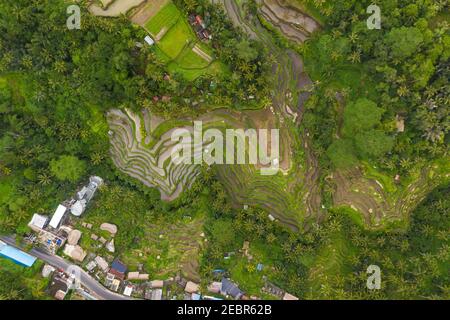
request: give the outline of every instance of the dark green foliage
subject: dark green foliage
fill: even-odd
[[[364,131],[369,130],[380,124],[381,117],[384,112],[384,110],[380,108],[372,101],[365,98],[361,98],[354,102],[350,103],[345,107],[344,114],[344,124],[342,132],[347,137],[352,138],[356,134]]]
[[[419,29],[412,27],[402,27],[398,28],[394,28],[387,34],[385,42],[390,47],[391,53],[393,58],[399,58],[403,59],[407,58],[417,51],[420,45],[423,41],[423,37]]]
[[[354,140],[355,142],[356,148],[361,157],[366,158],[377,158],[382,156],[391,150],[393,145],[393,139],[387,136],[383,131],[371,129],[371,130],[361,132],[356,135]]]
[[[356,165],[358,160],[355,155],[355,150],[354,150],[352,141],[348,139],[341,139],[339,140],[335,140],[330,146],[327,151],[327,155],[333,163],[335,167],[340,168],[348,168]]]
[[[448,94],[450,38],[447,24],[443,23],[448,15],[448,8],[442,2],[428,1],[411,1],[407,2],[383,0],[376,4],[381,7],[382,21],[380,30],[369,30],[366,26],[366,21],[369,16],[365,11],[371,1],[348,0],[344,1],[326,1],[322,3],[306,1],[309,5],[316,5],[321,12],[330,11],[324,31],[316,35],[302,47],[307,70],[314,80],[313,107],[306,109],[304,125],[314,138],[313,142],[321,158],[320,163],[325,164],[328,159],[323,159],[324,151],[341,135],[353,139],[357,131],[375,129],[384,131],[385,135],[393,138],[393,144],[389,159],[381,155],[390,148],[380,149],[372,155],[362,150],[366,146],[360,145],[363,134],[355,145],[360,157],[366,158],[371,156],[373,164],[383,170],[407,173],[401,163],[414,163],[426,159],[430,160],[447,155],[445,145],[449,135]],[[405,132],[396,134],[393,125],[397,115],[405,119]],[[358,101],[366,101],[361,107],[362,113],[353,114],[352,109]],[[380,143],[385,140],[389,146],[388,138],[382,138],[381,134],[376,134]]]
[[[84,175],[86,170],[86,165],[84,162],[73,156],[69,156],[65,155],[66,156],[61,156],[57,159],[50,161],[50,170],[53,175],[60,180],[63,181],[77,182],[80,178],[80,177]]]

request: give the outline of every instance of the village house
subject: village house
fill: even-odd
[[[150,283],[150,287],[153,288],[163,288],[164,284],[164,281],[162,280],[152,280]]]
[[[47,226],[48,222],[48,217],[46,216],[41,215],[37,214],[34,214],[31,220],[28,225],[33,231],[38,232],[45,228]]]
[[[263,291],[278,297],[282,299],[285,293],[282,289],[270,282],[266,280],[263,289]]]
[[[298,300],[300,299],[286,292],[283,297],[283,300]]]
[[[65,201],[59,205],[50,219],[46,216],[38,214],[34,214],[28,225],[30,229],[37,233],[37,239],[43,248],[54,255],[65,243],[69,239],[68,246],[65,250],[66,254],[70,256],[75,260],[80,261],[84,258],[85,254],[82,248],[77,245],[78,241],[81,236],[81,232],[77,230],[73,230],[70,226],[64,225],[68,219],[68,211],[76,216],[80,216],[84,211],[86,206],[93,197],[96,191],[103,181],[100,177],[95,176],[91,176],[88,185],[84,187],[77,193],[75,198]],[[89,229],[93,226],[85,223],[82,225]]]
[[[220,282],[212,282],[209,286],[208,284],[207,290],[212,293],[219,294],[221,291],[222,287],[222,283]]]
[[[116,259],[112,262],[109,272],[115,276],[117,278],[121,280],[124,280],[125,278],[125,274],[127,270],[127,268],[120,260]]]
[[[200,287],[199,284],[197,284],[191,281],[188,281],[186,284],[185,288],[185,292],[190,293],[190,294],[194,293],[198,291]]]
[[[129,272],[127,276],[127,280],[147,280],[149,279],[149,275],[147,274],[142,274],[138,272]]]
[[[153,39],[148,35],[146,37],[145,35],[144,41],[150,46],[151,46],[155,43]]]
[[[207,30],[206,25],[203,19],[200,15],[196,15],[193,14],[189,15],[189,21],[194,30],[199,38],[202,40],[211,40],[212,36],[208,29]]]
[[[64,274],[58,273],[60,274],[55,274],[50,284],[48,289],[49,295],[53,297],[58,300],[64,300],[65,297],[69,290],[70,285],[69,285],[66,277]]]
[[[113,274],[109,273],[108,272],[105,280],[105,285],[106,287],[110,287],[112,284],[115,278],[115,276]]]
[[[114,239],[110,240],[105,246],[105,247],[110,253],[114,253],[115,251]]]
[[[133,291],[134,287],[131,285],[127,285],[124,290],[123,294],[126,296],[130,297]]]
[[[234,298],[235,300],[239,300],[243,295],[244,293],[239,289],[237,285],[232,282],[228,279],[227,278],[223,278],[222,281],[221,290],[221,294],[225,296],[230,296]]]
[[[55,271],[55,268],[52,266],[48,264],[45,264],[41,272],[42,277],[47,278]]]
[[[151,293],[151,300],[162,300],[162,289],[153,289]]]
[[[115,292],[117,292],[121,282],[119,281],[121,280],[115,279],[112,282],[112,283],[110,287],[111,290]]]
[[[108,264],[105,259],[99,256],[98,255],[95,259],[95,261],[99,268],[104,272],[106,272],[108,269]]]
[[[97,263],[93,260],[91,261],[86,265],[86,269],[90,272],[92,272],[95,268],[97,265]]]
[[[67,212],[67,207],[61,204],[60,203],[57,208],[51,219],[48,225],[54,229],[58,229],[65,217],[65,213]]]

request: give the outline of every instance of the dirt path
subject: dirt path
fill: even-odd
[[[209,63],[211,63],[213,60],[213,58],[202,50],[198,45],[195,45],[192,49],[192,51],[198,55],[202,58]]]

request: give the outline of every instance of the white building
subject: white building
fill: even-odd
[[[103,184],[103,179],[97,176],[91,176],[89,180],[88,186],[84,186],[78,193],[77,191],[76,199],[75,203],[71,206],[71,213],[75,216],[80,216],[85,210],[87,205],[94,195],[99,186]]]
[[[43,229],[44,229],[48,221],[48,217],[47,216],[43,216],[38,214],[34,214],[31,220],[28,225],[31,229],[37,232],[38,232]]]
[[[154,43],[154,41],[151,37],[147,35],[144,39],[146,43],[147,42],[151,47]]]
[[[52,218],[49,224],[52,228],[57,229],[60,225],[62,219],[67,210],[67,209],[65,206],[61,205],[60,204],[52,217]]]
[[[102,271],[106,272],[108,269],[108,264],[105,259],[99,256],[98,255],[95,259],[96,264],[97,264]]]
[[[129,285],[125,287],[123,294],[126,296],[130,297],[132,293],[133,289],[133,286]]]

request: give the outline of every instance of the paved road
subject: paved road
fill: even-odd
[[[96,280],[90,276],[90,275],[80,268],[78,268],[80,271],[80,281],[83,287],[90,291],[90,294],[97,297],[102,300],[131,300],[131,298],[124,296],[118,294],[110,291],[103,286]],[[27,253],[39,259],[44,261],[49,264],[58,269],[63,270],[66,272],[73,264],[61,258],[61,257],[49,254],[39,249],[35,248]],[[0,239],[1,240],[10,245],[20,249],[20,248],[16,243],[14,238],[10,237],[2,236]]]

